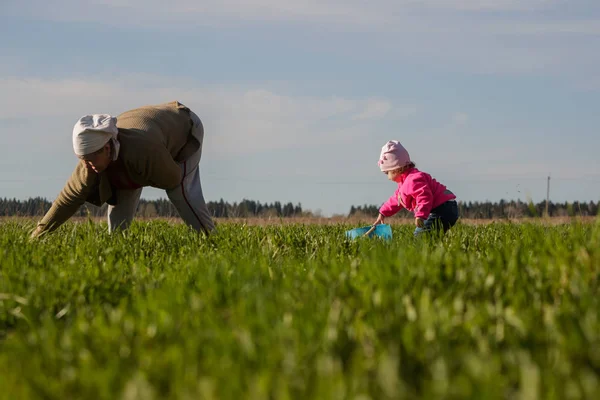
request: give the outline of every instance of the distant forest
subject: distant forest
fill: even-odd
[[[206,204],[214,218],[266,218],[271,217],[284,218],[320,216],[318,212],[303,210],[300,203],[295,205],[290,202],[285,204],[279,202],[267,203],[245,199],[240,202],[229,203],[222,199],[218,202],[211,201]],[[544,216],[546,212],[546,203],[542,202],[537,204],[518,201],[506,201],[502,200],[498,202],[459,202],[460,217],[474,219],[499,219]],[[40,197],[23,200],[0,198],[0,216],[43,216],[51,206],[51,202]],[[595,202],[552,203],[548,202],[548,215],[552,217],[579,216],[593,216],[598,215],[600,202]],[[168,199],[152,200],[141,199],[137,211],[137,217],[177,217],[178,213]],[[362,206],[352,206],[345,216],[352,217],[377,217],[379,205],[364,205]],[[86,202],[74,216],[105,216],[107,205],[98,208]],[[412,214],[403,209],[397,216],[401,218],[412,218]]]
[[[294,205],[290,202],[285,205],[279,202],[265,203],[249,200],[243,200],[239,203],[235,202],[231,204],[222,199],[217,202],[211,201],[206,204],[213,217],[220,218],[274,217],[285,217],[308,216],[303,211],[300,204]],[[23,200],[0,198],[0,216],[43,216],[50,208],[52,202],[40,197]],[[167,199],[150,200],[140,199],[136,213],[137,217],[177,217],[178,213],[172,203]],[[85,203],[74,216],[90,216],[94,217],[106,215],[107,203],[100,208],[89,203]]]
[[[462,218],[475,219],[502,219],[546,216],[546,202],[541,202],[536,204],[532,202],[512,201],[502,200],[498,202],[459,202],[459,213]],[[578,216],[597,216],[599,211],[600,202],[591,202],[572,202],[558,203],[548,202],[548,216],[553,217]],[[357,207],[352,206],[348,215],[354,215],[359,214],[371,216],[377,216],[379,207],[375,205],[366,205]],[[405,210],[401,210],[397,215],[401,218],[412,218],[413,214]]]

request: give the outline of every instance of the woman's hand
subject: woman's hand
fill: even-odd
[[[30,240],[32,240],[37,239],[41,232],[42,232],[42,228],[38,226],[31,234],[30,236]]]
[[[424,225],[424,220],[420,218],[416,217],[418,218],[415,218],[415,225],[420,228],[422,228]]]

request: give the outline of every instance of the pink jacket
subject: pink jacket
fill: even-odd
[[[457,198],[453,193],[446,189],[444,185],[438,182],[428,174],[420,171],[416,168],[411,168],[403,173],[395,193],[380,207],[379,212],[386,217],[392,216],[404,208],[414,213],[415,217],[427,219],[432,209],[437,207],[449,200]]]

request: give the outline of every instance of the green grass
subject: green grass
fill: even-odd
[[[108,236],[105,224],[69,223],[54,234],[34,243],[27,239],[32,222],[0,223],[0,398],[87,399],[385,399],[406,398],[541,399],[600,398],[600,222],[556,225],[496,223],[478,226],[459,225],[441,240],[414,240],[411,226],[395,226],[391,244],[373,240],[347,241],[342,233],[351,226],[288,225],[265,227],[223,224],[209,241],[180,226],[157,221],[136,223],[125,233]]]

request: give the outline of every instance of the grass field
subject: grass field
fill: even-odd
[[[346,241],[344,231],[357,225],[280,225],[252,226],[239,223],[220,223],[218,233],[208,240],[188,231],[183,225],[157,221],[136,222],[128,232],[109,236],[104,223],[68,223],[55,234],[33,243],[27,239],[32,221],[6,220],[0,221],[0,399],[358,399],[595,399],[600,398],[600,221],[557,224],[525,223],[458,224],[445,238],[415,240],[410,225],[395,225],[392,243],[373,240]]]

